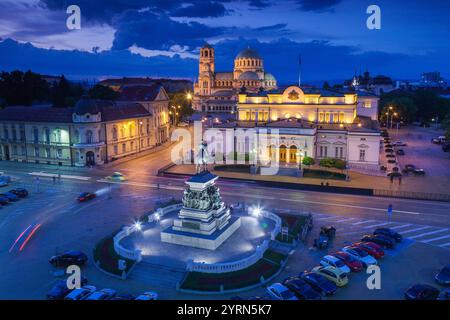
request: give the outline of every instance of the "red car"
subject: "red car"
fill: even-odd
[[[376,259],[379,259],[383,257],[385,253],[384,252],[382,249],[377,249],[374,247],[365,243],[357,243],[359,244],[354,244],[354,246],[359,248],[363,250]]]
[[[376,250],[380,250],[384,252],[383,249],[383,247],[378,244],[377,244],[373,242],[357,242],[355,243],[354,244],[354,245],[359,246],[359,245],[363,245],[363,244],[371,247],[375,249]]]
[[[347,253],[340,251],[332,254],[331,255],[343,261],[344,264],[349,267],[352,272],[359,272],[363,270],[363,267],[362,263],[351,256]]]
[[[77,199],[80,202],[84,202],[95,198],[97,194],[88,192],[84,192],[82,193],[81,193]]]

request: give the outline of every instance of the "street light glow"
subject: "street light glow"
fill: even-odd
[[[137,231],[141,231],[142,229],[142,225],[140,221],[135,221],[133,225],[134,229]]]

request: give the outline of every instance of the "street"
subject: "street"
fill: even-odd
[[[37,168],[9,167],[0,169],[15,179],[11,187],[25,187],[31,192],[29,197],[2,207],[0,211],[0,262],[2,266],[0,299],[44,299],[47,292],[57,278],[47,259],[56,253],[71,249],[81,250],[87,253],[91,261],[83,271],[91,284],[101,287],[111,287],[123,292],[137,293],[150,290],[159,291],[161,299],[199,298],[203,297],[177,293],[173,288],[168,288],[163,285],[148,283],[137,277],[124,281],[112,278],[98,271],[92,263],[92,250],[98,241],[116,231],[123,225],[132,223],[134,219],[155,207],[156,202],[181,197],[184,186],[183,179],[175,178],[155,177],[156,172],[169,158],[169,148],[150,155],[104,169],[84,169],[71,174],[87,179],[62,179],[54,184],[51,178],[41,177],[38,188],[35,178],[29,174]],[[396,228],[410,238],[412,243],[418,243],[425,248],[431,247],[438,252],[435,256],[448,256],[450,248],[450,203],[387,198],[382,198],[300,191],[288,189],[278,189],[262,187],[255,183],[219,180],[218,184],[225,203],[237,203],[257,204],[267,209],[287,209],[294,214],[311,212],[314,216],[316,225],[329,224],[335,225],[338,231],[336,246],[357,240],[365,233],[378,226],[387,226]],[[15,250],[9,252],[11,246],[24,229],[37,221],[41,226],[21,251]],[[75,198],[83,191],[97,192],[98,197],[86,203],[78,203]],[[121,171],[128,181],[117,183],[104,179],[115,171]],[[393,217],[388,221],[387,208],[390,203],[393,207]],[[292,257],[293,261],[287,272],[299,263]]]

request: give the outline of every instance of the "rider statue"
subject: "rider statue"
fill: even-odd
[[[209,155],[207,149],[207,143],[203,140],[202,140],[199,146],[199,150],[197,156],[195,160],[196,168],[196,172],[197,174],[208,170],[207,166]]]

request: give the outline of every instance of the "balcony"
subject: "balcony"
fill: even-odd
[[[76,143],[72,144],[72,147],[77,148],[85,148],[100,147],[106,144],[102,141],[94,142],[95,141],[88,143]]]

